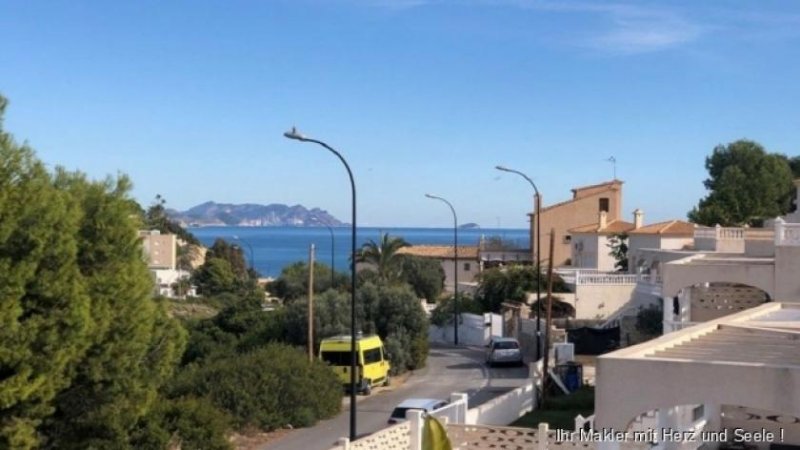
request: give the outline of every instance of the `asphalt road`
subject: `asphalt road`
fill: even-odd
[[[359,396],[357,403],[357,429],[359,436],[367,435],[386,427],[389,416],[396,405],[408,398],[435,398],[448,399],[451,393],[460,392],[469,394],[469,408],[474,407],[525,383],[528,378],[528,367],[517,367],[487,368],[484,363],[484,354],[482,349],[445,347],[432,347],[428,359],[427,367],[414,373],[402,386],[389,388],[368,396]],[[346,400],[343,412],[334,418],[319,423],[314,427],[295,430],[282,437],[262,446],[259,450],[326,450],[333,446],[340,437],[347,437],[349,433],[349,405]]]

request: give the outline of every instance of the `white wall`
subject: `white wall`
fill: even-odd
[[[576,319],[603,319],[607,318],[615,313],[625,306],[633,301],[633,294],[636,284],[617,284],[585,285],[581,284],[576,286],[576,291],[571,304],[575,307],[576,313]],[[553,294],[561,297],[564,294]]]
[[[466,424],[472,424],[506,426],[512,423],[528,412],[532,410],[534,405],[534,394],[532,382],[527,382],[526,384],[504,394],[467,411],[466,420]]]
[[[496,314],[486,315],[478,315],[467,313],[461,313],[461,322],[458,328],[459,336],[459,345],[478,346],[485,346],[489,341],[492,335],[503,335],[502,322],[502,316]],[[451,344],[454,342],[454,328],[452,322],[441,327],[431,324],[428,333],[429,341],[438,343]]]

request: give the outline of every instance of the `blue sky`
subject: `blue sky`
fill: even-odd
[[[716,145],[745,137],[761,142],[769,151],[800,154],[800,3],[760,1],[623,2],[506,0],[376,0],[41,2],[0,0],[0,92],[10,100],[4,126],[20,140],[29,142],[47,163],[84,171],[97,178],[123,171],[133,177],[135,198],[147,205],[158,192],[175,208],[184,209],[204,201],[302,204],[326,209],[344,221],[349,217],[349,185],[339,161],[320,148],[284,139],[281,134],[291,125],[338,148],[351,163],[359,191],[359,223],[372,226],[450,226],[450,212],[443,204],[424,198],[425,191],[450,199],[462,220],[487,226],[526,227],[532,196],[524,180],[492,169],[498,163],[524,171],[537,182],[547,204],[568,198],[570,187],[606,181],[612,177],[611,155],[617,159],[617,174],[625,183],[625,216],[637,207],[644,209],[646,222],[683,217],[703,194],[704,159]]]

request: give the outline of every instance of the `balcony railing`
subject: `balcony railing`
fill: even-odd
[[[745,238],[746,229],[739,227],[725,227],[718,226],[714,227],[696,227],[694,231],[694,238],[722,240],[744,240]]]
[[[604,273],[606,274],[585,274],[581,272],[576,272],[576,285],[613,285],[636,284],[638,280],[639,276],[634,274]]]

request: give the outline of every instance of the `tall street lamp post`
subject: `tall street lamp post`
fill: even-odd
[[[349,437],[352,442],[357,439],[356,426],[356,312],[355,303],[356,305],[356,191],[355,184],[352,172],[348,164],[342,155],[337,151],[322,141],[306,137],[301,134],[294,127],[289,131],[285,132],[284,137],[303,142],[311,142],[320,145],[338,157],[344,166],[348,174],[351,186],[352,200],[352,219],[351,280],[351,320],[350,329],[351,333],[350,358],[350,429]]]
[[[541,349],[540,340],[541,338],[540,323],[542,311],[541,300],[541,249],[540,245],[541,241],[540,211],[541,201],[541,196],[535,184],[531,178],[519,171],[507,168],[503,166],[496,166],[497,170],[516,174],[528,181],[533,188],[535,193],[536,239],[536,256],[535,260],[536,272],[537,317],[536,326],[536,355],[538,360]]]
[[[426,197],[444,202],[450,209],[453,215],[454,227],[454,297],[454,345],[457,346],[459,342],[458,337],[459,315],[458,288],[458,272],[459,268],[458,263],[458,229],[457,216],[455,210],[450,202],[443,198],[429,194],[425,194]]]
[[[331,240],[331,288],[335,288],[335,245],[334,232],[332,227],[328,225],[325,225],[328,230],[330,234]]]

